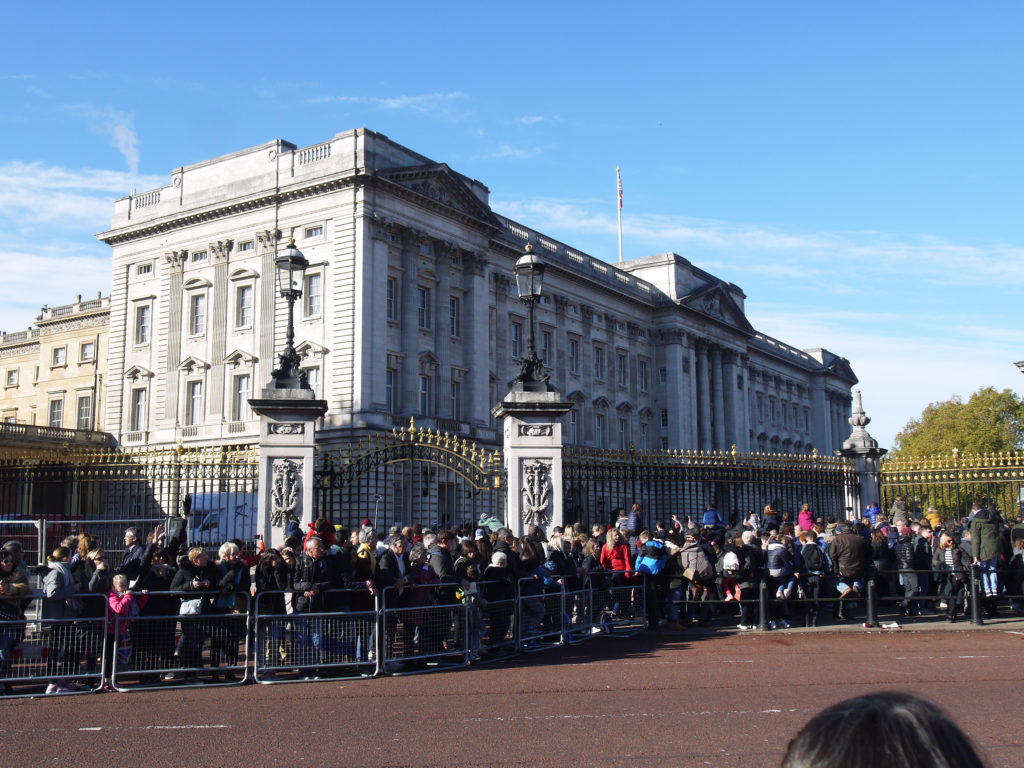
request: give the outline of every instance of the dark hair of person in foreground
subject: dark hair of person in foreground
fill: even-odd
[[[806,724],[788,746],[780,768],[984,768],[984,764],[967,736],[943,710],[928,701],[898,692],[880,692],[846,700],[822,711]]]

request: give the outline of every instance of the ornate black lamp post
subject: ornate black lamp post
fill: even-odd
[[[534,306],[541,296],[545,266],[539,256],[533,252],[533,246],[527,244],[524,255],[515,263],[514,272],[519,297],[528,307],[528,326],[527,353],[523,359],[521,372],[514,381],[512,387],[513,391],[536,392],[552,391],[548,383],[549,377],[544,371],[542,362],[536,354],[534,320]]]
[[[294,307],[296,300],[301,298],[305,272],[309,263],[295,245],[292,237],[283,251],[275,259],[277,284],[280,296],[288,301],[288,318],[286,344],[280,355],[278,368],[270,373],[273,379],[272,388],[281,389],[309,389],[306,373],[300,367],[300,359],[294,347]]]

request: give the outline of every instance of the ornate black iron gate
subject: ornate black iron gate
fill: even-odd
[[[376,528],[417,523],[427,526],[447,528],[478,525],[482,517],[504,520],[505,491],[504,470],[500,452],[487,450],[458,436],[417,428],[411,420],[409,427],[388,433],[374,434],[344,448],[321,452],[316,470],[315,503],[316,515],[352,529],[368,518]]]

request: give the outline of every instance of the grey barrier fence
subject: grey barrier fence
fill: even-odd
[[[77,606],[99,614],[96,618],[44,618],[0,621],[0,682],[6,696],[33,696],[41,693],[56,694],[86,693],[102,689],[104,677],[106,620],[104,615],[105,595],[82,595],[75,598]],[[66,613],[67,601],[63,598],[38,598],[38,602],[52,604],[55,613]]]
[[[265,591],[255,596],[254,631],[254,679],[260,683],[294,682],[328,676],[334,679],[352,679],[375,676],[379,672],[378,629],[381,606],[380,595],[371,595],[367,590],[330,590],[324,593],[324,598],[332,609],[326,612],[308,613],[283,613],[285,592]]]
[[[463,667],[472,662],[507,659],[535,641],[539,647],[551,648],[602,634],[631,634],[641,630],[646,623],[645,582],[642,573],[608,573],[608,583],[554,584],[542,592],[511,596],[494,590],[496,582],[479,582],[465,594],[458,584],[420,585],[399,594],[393,587],[374,597],[366,590],[334,590],[324,593],[331,611],[312,613],[280,613],[280,602],[289,592],[264,592],[250,601],[245,593],[231,594],[235,607],[213,608],[222,593],[136,592],[140,615],[110,615],[105,595],[81,595],[76,609],[96,615],[72,618],[0,621],[0,682],[9,696],[100,691],[108,679],[112,689],[123,692],[156,688],[176,688],[194,684],[239,685],[251,678],[262,683],[315,679],[369,678],[382,674],[397,675]],[[198,599],[204,612],[181,614]]]
[[[386,674],[406,674],[429,671],[439,666],[464,666],[469,663],[470,657],[468,605],[455,599],[456,584],[418,585],[413,584],[402,591],[390,586],[383,591],[381,618],[383,644],[380,657],[381,669]]]
[[[165,518],[118,519],[56,519],[42,517],[33,519],[0,519],[0,545],[14,539],[22,544],[24,561],[30,565],[42,565],[48,556],[66,537],[86,531],[97,538],[99,548],[114,552],[124,549],[123,536],[126,528],[132,526],[140,528],[140,539],[144,540],[154,525],[164,523]]]
[[[178,613],[124,617],[115,614],[108,622],[107,654],[111,687],[119,691],[128,691],[155,687],[178,687],[196,684],[241,685],[248,678],[251,665],[249,634],[250,599],[247,593],[228,594],[234,607],[216,608],[216,601],[225,596],[218,592],[196,593],[151,592],[136,594],[136,598],[182,600]],[[197,614],[181,613],[187,604],[199,599],[202,612]]]

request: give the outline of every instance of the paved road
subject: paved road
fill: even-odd
[[[884,688],[904,690],[927,697],[947,709],[978,744],[992,768],[1024,765],[1024,732],[1019,727],[1024,648],[1024,631],[1012,630],[918,632],[903,630],[896,632],[785,632],[690,636],[647,635],[632,639],[598,638],[582,646],[546,652],[497,665],[444,673],[348,682],[321,682],[12,700],[2,703],[4,765],[24,767],[62,763],[84,766],[396,766],[501,766],[505,765],[610,766],[777,766],[788,741],[815,712],[846,697]]]

